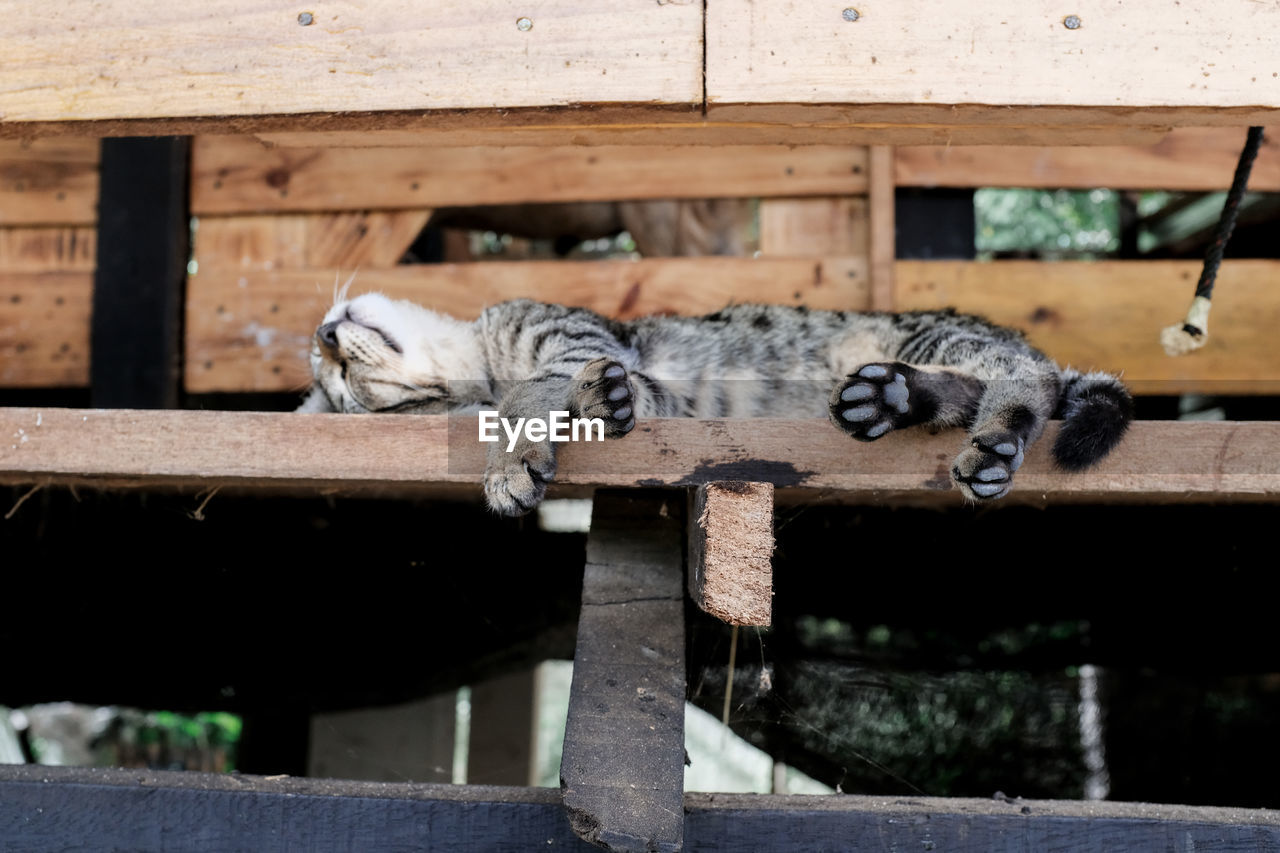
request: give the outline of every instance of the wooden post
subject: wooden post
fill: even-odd
[[[894,286],[895,234],[895,195],[893,149],[888,146],[873,146],[870,151],[869,169],[870,227],[870,253],[871,305],[874,310],[893,311],[895,303]]]
[[[689,549],[689,592],[695,603],[706,612],[730,624],[766,627],[771,624],[772,590],[771,556],[774,547],[773,528],[773,484],[765,482],[721,481],[700,486],[691,491],[688,521]]]
[[[682,518],[684,505],[677,492],[631,491],[596,493],[584,578],[582,606],[561,769],[561,786],[571,825],[582,839],[616,850],[679,851],[683,843],[684,700],[685,692]]]

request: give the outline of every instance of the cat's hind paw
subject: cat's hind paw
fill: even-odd
[[[951,478],[967,499],[975,502],[993,500],[1004,497],[1011,489],[1013,475],[1022,464],[1025,451],[1025,441],[1012,431],[996,431],[973,436],[970,445],[958,455],[951,469]]]
[[[615,360],[608,358],[597,358],[585,364],[574,378],[572,402],[576,416],[602,419],[606,437],[620,437],[631,431],[636,424],[634,389],[624,366]]]
[[[910,380],[914,371],[906,365],[898,363],[872,363],[861,367],[836,386],[829,401],[830,418],[837,426],[857,439],[867,441],[875,440],[903,423],[910,409]]]

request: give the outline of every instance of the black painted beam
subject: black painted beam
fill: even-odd
[[[182,315],[190,241],[188,192],[189,138],[122,138],[102,140],[97,248],[91,328],[90,397],[94,408],[177,408],[180,398]]]
[[[566,730],[561,765],[561,785],[571,824],[582,838],[615,850],[680,851],[683,841],[684,704],[685,700],[683,526],[685,498],[682,492],[640,491],[597,491],[594,500]]]
[[[378,783],[134,770],[104,770],[18,765],[0,767],[0,851],[75,850],[84,853],[119,851],[186,853],[209,851],[360,851],[364,853],[434,850],[463,851],[596,850],[573,835],[558,793],[549,789]],[[1109,850],[1143,853],[1201,850],[1236,853],[1280,850],[1280,814],[1276,811],[1097,802],[767,795],[689,794],[683,797],[684,840],[688,849],[738,853],[750,851],[933,850],[960,853],[1036,853],[1047,850],[1075,853]]]

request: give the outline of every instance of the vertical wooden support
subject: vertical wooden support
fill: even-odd
[[[190,241],[188,197],[189,138],[121,138],[102,141],[96,272],[94,278],[90,364],[91,404],[97,408],[175,408],[179,401],[181,323]]]
[[[582,605],[561,768],[561,785],[571,824],[580,838],[615,850],[679,852],[683,843],[684,702],[685,696],[683,569],[684,497],[677,492],[605,491],[596,494],[588,543]]]
[[[691,492],[688,519],[689,591],[693,601],[706,612],[730,624],[766,627],[771,624],[772,590],[771,558],[774,546],[773,529],[773,483],[722,481],[699,486]]]
[[[466,779],[469,784],[483,784],[524,786],[533,784],[533,742],[535,722],[535,672],[531,669],[494,678],[471,686],[471,717]]]
[[[895,210],[894,198],[895,194],[893,148],[889,146],[871,146],[869,160],[870,246],[871,303],[873,310],[894,311]]]

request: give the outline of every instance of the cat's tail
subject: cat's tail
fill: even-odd
[[[1116,446],[1124,435],[1132,419],[1134,406],[1130,393],[1116,376],[1100,372],[1082,373],[1066,367],[1061,373],[1062,391],[1055,416],[1064,420],[1053,447],[1053,457],[1061,468],[1071,471],[1083,470],[1101,460]]]

